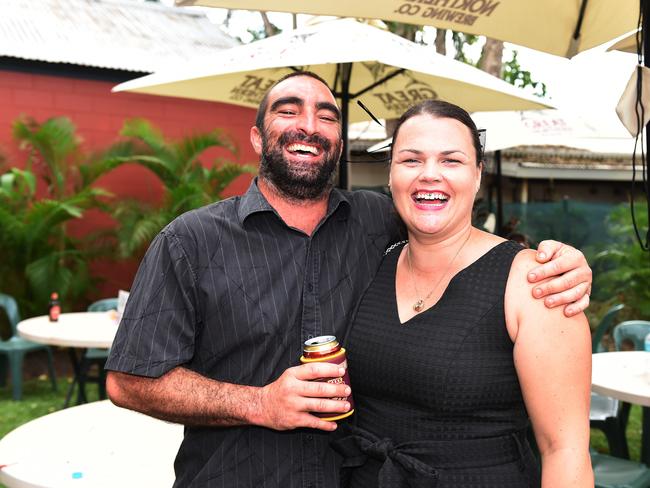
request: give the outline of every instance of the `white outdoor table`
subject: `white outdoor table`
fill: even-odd
[[[50,322],[47,315],[30,318],[19,322],[17,326],[18,334],[24,338],[39,343],[50,345],[67,347],[74,372],[75,378],[67,393],[64,406],[68,407],[73,389],[80,377],[80,361],[75,349],[82,349],[81,354],[88,348],[110,348],[117,331],[118,325],[114,311],[106,312],[90,312],[64,313],[60,315],[58,322]],[[86,399],[79,387],[77,400],[77,404],[85,403]]]
[[[61,314],[57,322],[50,322],[47,315],[30,318],[19,322],[17,328],[20,336],[31,341],[51,345],[80,348],[110,348],[117,331],[117,323],[114,318],[115,314],[112,310],[108,312],[89,312],[67,313]]]
[[[78,487],[111,488],[171,487],[174,481],[173,462],[183,436],[183,426],[164,422],[135,412],[114,406],[110,401],[104,400],[66,409],[35,419],[15,429],[0,440],[0,465],[6,465],[0,471],[0,482],[10,488]]]
[[[642,351],[627,351],[625,352],[617,352],[597,353],[592,355],[592,391],[603,395],[610,396],[631,403],[641,405],[643,411],[641,449],[641,461],[650,466],[650,353]]]

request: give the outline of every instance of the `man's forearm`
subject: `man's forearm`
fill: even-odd
[[[346,399],[351,393],[350,388],[343,382],[331,383],[313,380],[317,379],[342,377],[346,370],[339,365],[324,363],[312,363],[288,368],[274,381],[262,387],[245,386],[212,380],[183,367],[178,367],[158,378],[150,378],[110,371],[107,380],[107,391],[111,399],[116,405],[138,411],[163,420],[197,426],[221,426],[256,425],[278,430],[285,430],[303,427],[332,431],[336,429],[336,423],[324,420],[312,414],[312,412],[343,413],[350,409],[350,404]]]
[[[259,406],[261,388],[221,382],[207,378],[183,367],[178,367],[158,378],[148,378],[110,371],[107,380],[107,391],[110,398],[116,405],[138,411],[162,420],[196,426],[230,426],[251,424],[255,422]]]

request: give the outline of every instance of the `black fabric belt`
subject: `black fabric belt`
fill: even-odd
[[[332,447],[344,458],[342,466],[343,472],[342,479],[345,485],[348,470],[363,466],[370,457],[382,463],[379,471],[378,488],[406,487],[411,488],[436,486],[439,475],[438,470],[447,469],[477,468],[502,464],[516,461],[520,462],[520,469],[524,469],[523,461],[524,447],[527,443],[525,430],[498,437],[482,438],[464,440],[418,441],[396,444],[390,439],[381,439],[365,429],[350,427],[352,433],[333,442]]]

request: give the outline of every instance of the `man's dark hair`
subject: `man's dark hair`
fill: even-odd
[[[399,119],[393,133],[393,142],[391,150],[391,159],[395,144],[396,138],[401,127],[407,120],[413,117],[426,114],[436,118],[447,118],[456,120],[466,126],[470,131],[477,158],[476,165],[484,160],[483,152],[478,130],[474,122],[467,111],[456,105],[445,101],[439,100],[427,99],[409,108]]]
[[[275,86],[287,79],[299,76],[305,76],[310,77],[319,81],[327,87],[331,92],[331,89],[326,81],[316,74],[310,71],[294,71],[284,76],[274,83],[267,91],[259,105],[256,117],[255,125],[260,131],[263,130],[263,125],[264,119],[268,105],[268,100],[269,94]]]

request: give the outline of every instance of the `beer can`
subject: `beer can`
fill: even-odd
[[[347,367],[346,351],[340,344],[335,336],[331,335],[327,335],[309,339],[304,342],[303,350],[303,354],[299,360],[304,364],[314,362],[327,362],[341,366],[346,369],[343,377],[318,379],[313,381],[322,381],[334,384],[344,383],[350,387],[350,382]],[[354,404],[352,395],[345,397],[332,398],[335,400],[347,400],[350,404],[350,410],[346,412],[342,413],[313,412],[314,415],[324,419],[322,420],[333,421],[340,420],[354,414]]]

